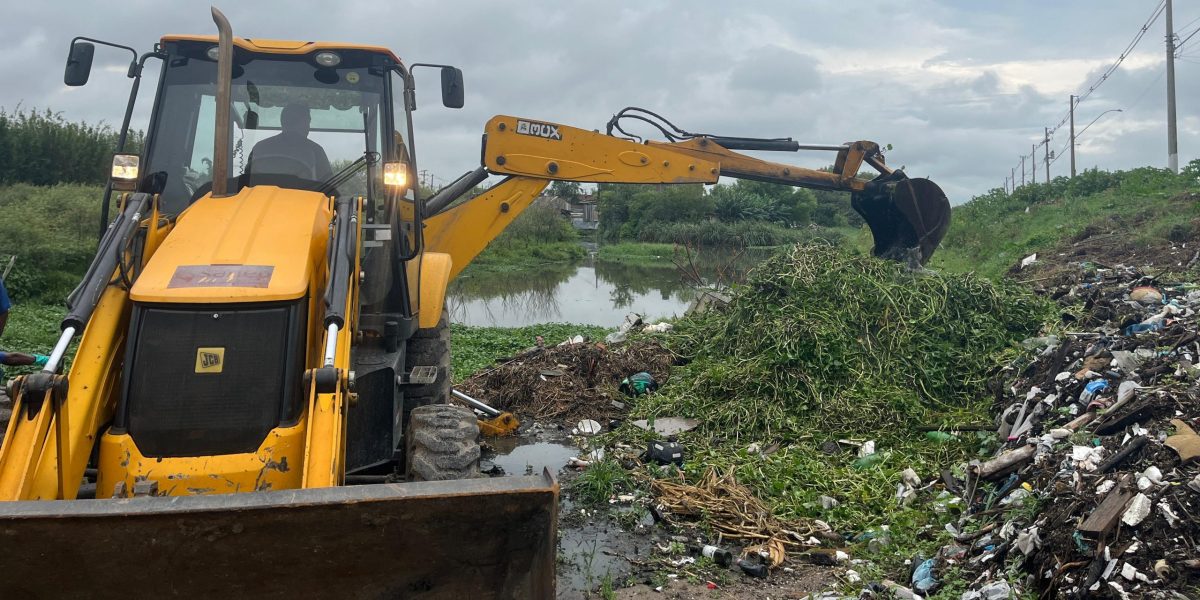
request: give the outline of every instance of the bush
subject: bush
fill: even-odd
[[[522,240],[540,242],[573,242],[578,241],[578,233],[567,219],[563,217],[559,211],[551,205],[543,203],[535,203],[515,219],[496,240],[496,244],[508,241]]]
[[[110,162],[118,141],[118,133],[105,124],[96,125],[66,121],[60,114],[49,111],[23,110],[19,108],[10,113],[0,107],[0,184],[22,182],[37,185],[53,185],[63,183],[103,184],[107,181]],[[142,145],[142,132],[133,132],[126,144],[126,150],[137,151]]]
[[[706,221],[699,223],[654,223],[643,226],[636,233],[637,241],[643,242],[700,246],[776,246],[818,240],[822,240],[832,243],[840,243],[843,237],[839,232],[826,229],[791,229],[760,221],[742,221],[734,223],[725,223],[717,221]]]

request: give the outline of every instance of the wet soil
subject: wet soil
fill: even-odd
[[[716,588],[710,589],[709,582],[693,582],[676,579],[670,580],[658,590],[658,585],[640,584],[616,591],[615,597],[622,600],[696,600],[700,599],[745,600],[764,600],[801,599],[829,588],[837,583],[834,568],[811,565],[801,565],[788,572],[781,572],[765,580],[740,578],[724,585],[713,582]]]

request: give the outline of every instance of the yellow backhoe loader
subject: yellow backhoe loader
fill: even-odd
[[[410,181],[417,168],[412,119],[416,104],[414,67],[439,68],[444,106],[463,106],[462,72],[452,66],[405,64],[387,49],[360,45],[233,38],[228,21],[213,9],[219,36],[167,36],[129,65],[133,86],[121,132],[123,144],[143,67],[152,59],[162,66],[144,149],[115,155],[110,189],[119,212],[105,227],[94,261],[70,299],[59,339],[44,370],[15,379],[10,389],[14,405],[0,457],[0,598],[122,597],[553,598],[558,485],[551,473],[522,477],[480,478],[476,417],[450,402],[449,331],[443,307],[447,284],[553,181],[714,184],[722,175],[849,192],[875,234],[876,254],[927,260],[948,226],[948,201],[936,185],[887,168],[874,142],[805,147],[789,139],[768,140],[689,134],[644,111],[621,111],[605,134],[537,120],[497,115],[485,125],[481,166],[426,199]],[[770,163],[734,150],[836,151],[832,173]],[[87,83],[98,40],[74,39],[64,77],[68,86]],[[654,121],[668,139],[644,144],[623,134],[623,119]],[[471,200],[463,196],[493,173],[507,178]],[[864,162],[881,173],[870,182],[854,177]]]

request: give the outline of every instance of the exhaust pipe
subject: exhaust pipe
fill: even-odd
[[[212,197],[229,197],[228,183],[230,166],[232,125],[231,117],[232,43],[231,26],[226,17],[215,7],[211,7],[212,18],[217,27],[219,36],[218,43],[217,80],[212,191]]]

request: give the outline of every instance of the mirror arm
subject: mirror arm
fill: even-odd
[[[152,58],[166,59],[166,55],[159,52],[149,52],[144,54],[130,66],[130,72],[134,80],[132,84],[121,128],[119,132],[116,153],[123,153],[126,144],[133,111],[140,86],[141,77],[146,61]],[[102,238],[108,224],[112,191],[112,181],[109,177],[103,196],[100,218],[100,237]]]
[[[73,49],[76,41],[85,41],[120,49],[127,50],[131,53],[132,57],[127,73],[127,78],[134,78],[140,75],[140,65],[137,51],[132,47],[83,36],[77,36],[70,41],[69,49]]]

